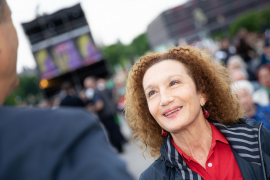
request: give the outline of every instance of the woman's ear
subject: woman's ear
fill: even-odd
[[[204,106],[208,99],[206,94],[202,93],[201,94],[200,101],[200,105],[203,106]]]

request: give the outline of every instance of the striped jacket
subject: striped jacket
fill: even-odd
[[[259,123],[255,121],[251,122],[253,124],[247,124],[244,119],[240,119],[239,123],[235,125],[224,125],[214,121],[212,122],[218,130],[219,129],[229,142],[232,151],[238,164],[240,170],[244,180],[270,180],[270,132],[266,128],[262,127],[263,123]],[[149,168],[144,171],[140,177],[140,180],[202,180],[202,177],[198,174],[190,169],[186,164],[182,157],[175,148],[171,142],[171,136],[164,137],[163,143],[160,150],[161,155]]]

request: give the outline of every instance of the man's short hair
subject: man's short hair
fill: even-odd
[[[0,24],[5,21],[6,17],[5,12],[6,4],[6,0],[0,0]]]

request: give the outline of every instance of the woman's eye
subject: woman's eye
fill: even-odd
[[[148,93],[148,97],[150,97],[155,94],[155,91],[151,91]]]
[[[179,83],[178,81],[172,81],[170,82],[170,86],[171,86],[175,85]]]

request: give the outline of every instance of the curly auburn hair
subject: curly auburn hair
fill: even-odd
[[[197,91],[206,94],[207,98],[207,101],[204,107],[210,114],[210,118],[224,124],[232,124],[237,123],[239,118],[243,117],[244,112],[240,105],[239,101],[236,95],[232,93],[230,86],[231,82],[232,82],[226,68],[212,59],[208,54],[203,52],[197,48],[189,46],[185,46],[183,47],[174,47],[163,53],[150,53],[140,58],[139,62],[134,65],[131,70],[128,77],[126,89],[126,93],[125,112],[127,121],[133,133],[133,142],[137,139],[141,141],[140,146],[144,154],[145,152],[154,158],[160,156],[160,148],[163,141],[163,136],[160,134],[162,129],[152,116],[149,111],[147,102],[143,87],[143,77],[148,68],[161,61],[170,59],[181,62],[186,68],[189,74],[195,83]]]

